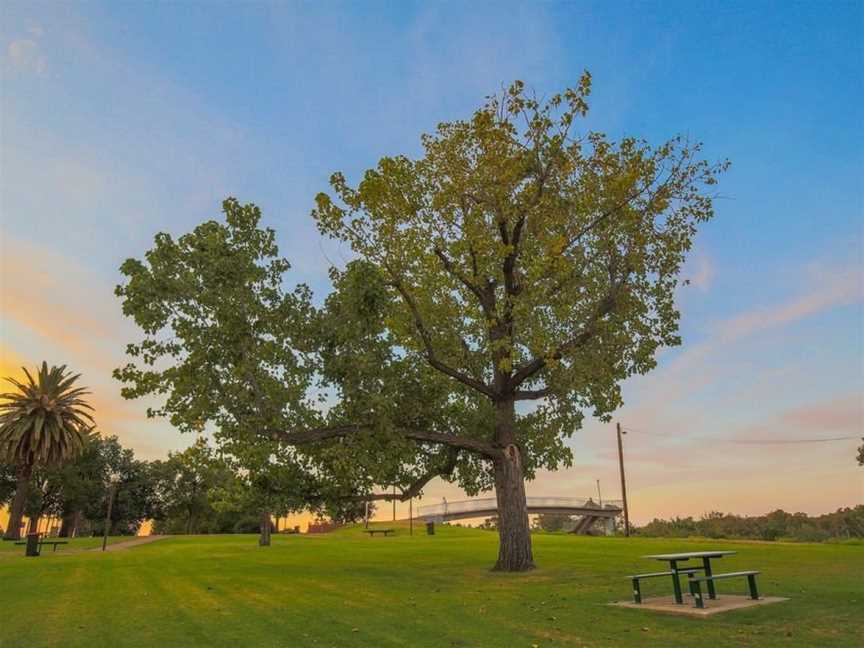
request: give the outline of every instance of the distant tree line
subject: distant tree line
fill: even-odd
[[[114,478],[116,486],[109,532],[115,535],[134,535],[144,520],[153,516],[154,496],[152,464],[136,459],[131,449],[123,448],[116,437],[102,437],[96,434],[85,435],[82,449],[75,458],[57,466],[36,465],[30,476],[23,513],[29,520],[27,531],[35,531],[45,518],[55,518],[60,522],[60,536],[85,535],[103,532],[105,523],[109,479]],[[0,506],[10,504],[16,491],[15,468],[12,464],[0,464]]]
[[[864,538],[864,504],[851,508],[842,508],[832,513],[811,517],[804,513],[789,513],[779,510],[760,516],[745,516],[716,512],[709,513],[698,519],[690,517],[667,520],[656,519],[641,527],[634,529],[634,533],[645,536],[660,537],[681,537],[696,536],[714,538],[736,538],[765,540],[769,541],[784,540],[807,542],[821,542],[835,539]]]
[[[153,520],[153,532],[162,534],[255,533],[261,531],[261,500],[267,498],[267,511],[277,518],[310,507],[338,523],[353,522],[363,518],[365,506],[355,501],[309,502],[307,493],[283,489],[278,479],[291,479],[271,468],[266,479],[238,467],[232,459],[212,448],[201,437],[185,451],[172,453],[164,460],[147,461],[136,458],[133,450],[123,447],[116,436],[104,437],[92,433],[85,438],[82,452],[60,467],[34,467],[28,486],[24,514],[29,520],[26,531],[47,530],[46,519],[57,519],[60,537],[100,535],[104,532],[109,492],[113,495],[109,535],[136,535],[146,520]],[[0,507],[10,504],[16,492],[16,470],[13,465],[0,463]]]

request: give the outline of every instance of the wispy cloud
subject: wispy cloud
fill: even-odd
[[[116,434],[142,454],[149,457],[163,456],[166,447],[174,448],[186,441],[162,421],[147,420],[145,413],[148,402],[126,401],[119,394],[120,386],[111,376],[111,371],[124,362],[124,345],[136,337],[134,327],[123,318],[109,282],[61,254],[0,232],[0,367],[3,376],[20,374],[20,366],[35,366],[44,360],[52,364],[65,364],[82,375],[82,383],[92,389],[91,401],[96,410],[96,422],[105,434]]]
[[[44,29],[38,25],[33,25],[27,29],[28,35],[11,40],[6,47],[6,61],[11,69],[23,73],[31,73],[41,76],[45,75],[48,69],[48,61],[40,42],[44,34]]]
[[[724,341],[730,341],[797,321],[833,307],[847,305],[861,300],[864,296],[864,285],[862,281],[861,268],[857,266],[811,270],[814,285],[808,292],[781,304],[743,314],[721,323],[717,328],[717,334]]]

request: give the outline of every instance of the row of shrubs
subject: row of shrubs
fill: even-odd
[[[760,516],[741,516],[727,513],[711,512],[698,519],[690,517],[667,520],[656,519],[645,525],[634,529],[635,534],[653,537],[681,537],[696,536],[713,538],[752,539],[772,541],[783,540],[806,542],[820,542],[864,538],[864,504],[851,508],[842,508],[833,513],[810,517],[804,513],[789,513],[779,510]]]

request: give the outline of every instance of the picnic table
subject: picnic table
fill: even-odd
[[[669,563],[669,574],[672,578],[674,595],[676,603],[683,604],[683,599],[679,577],[681,573],[689,574],[696,570],[704,570],[709,599],[716,599],[716,590],[712,579],[713,574],[710,562],[712,558],[718,559],[730,555],[734,555],[736,551],[703,551],[699,552],[691,552],[648,555],[643,557]],[[685,565],[683,569],[677,563],[684,562],[693,559],[701,559],[702,567]]]
[[[392,533],[395,533],[394,529],[390,528],[384,529],[366,529],[365,532],[369,534],[371,538],[378,533],[382,533],[385,537]]]

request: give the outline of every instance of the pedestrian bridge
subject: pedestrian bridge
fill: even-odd
[[[622,512],[620,500],[605,500],[601,505],[591,498],[527,497],[528,514],[559,514],[580,517],[571,532],[578,533],[585,533],[600,520],[612,520]],[[429,522],[440,522],[463,519],[495,516],[497,512],[497,498],[479,498],[467,500],[449,502],[445,500],[439,504],[420,506],[418,510],[419,517]]]

